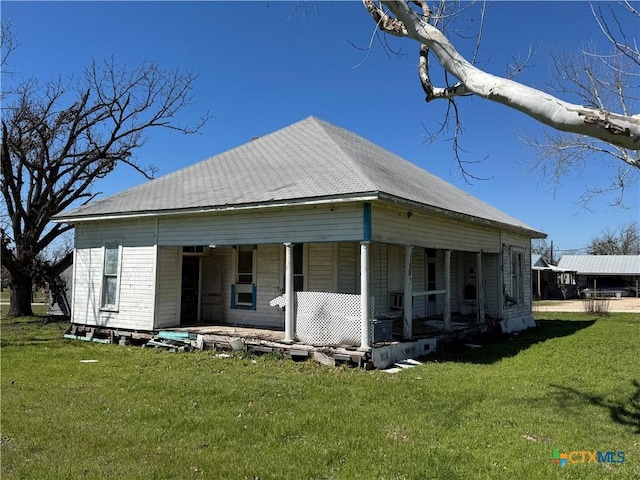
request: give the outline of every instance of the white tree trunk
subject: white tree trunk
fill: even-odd
[[[511,80],[496,76],[480,70],[465,59],[442,32],[422,20],[414,10],[404,1],[386,1],[381,2],[405,25],[403,31],[390,32],[396,35],[408,37],[428,46],[445,70],[460,80],[465,91],[505,105],[518,110],[555,129],[593,137],[630,150],[640,150],[640,115],[626,116],[595,108],[586,107],[566,102],[546,93]],[[458,95],[460,89],[451,89],[451,96]]]

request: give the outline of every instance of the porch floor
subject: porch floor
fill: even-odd
[[[223,324],[195,324],[162,329],[166,331],[187,332],[203,335],[207,346],[224,346],[234,339],[241,338],[249,348],[258,345],[271,347],[314,351],[319,350],[334,349],[350,352],[357,350],[357,346],[345,345],[312,346],[299,341],[292,343],[286,343],[283,330],[272,328],[264,328]],[[373,347],[388,345],[394,343],[410,342],[420,339],[432,339],[445,340],[459,337],[467,333],[472,334],[479,330],[485,330],[496,321],[487,317],[486,323],[477,323],[474,316],[461,316],[457,315],[451,320],[451,331],[444,331],[444,321],[438,318],[424,319],[413,319],[413,335],[411,339],[403,339],[402,319],[395,319],[393,326],[393,338],[389,341],[374,343]]]
[[[241,327],[230,325],[224,325],[208,324],[206,325],[196,324],[177,327],[165,328],[164,331],[173,331],[194,333],[204,335],[219,335],[226,336],[233,338],[260,339],[275,342],[284,342],[284,331],[274,329],[270,329],[249,327]]]

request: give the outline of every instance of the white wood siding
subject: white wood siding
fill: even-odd
[[[156,257],[154,247],[133,247],[123,246],[119,305],[118,312],[101,313],[101,317],[113,322],[120,328],[148,330],[153,329],[154,291],[154,278]]]
[[[413,212],[409,217],[407,209],[396,209],[376,204],[372,204],[372,229],[373,241],[402,245],[409,245],[440,249],[447,249],[476,252],[482,250],[488,253],[500,253],[500,231],[469,222],[467,223],[421,212]]]
[[[155,327],[162,328],[170,326],[179,325],[180,321],[179,315],[180,295],[180,261],[181,249],[178,247],[158,247],[157,287],[156,302]]]
[[[100,247],[108,243],[118,243],[124,246],[134,247],[155,245],[155,219],[132,219],[113,221],[95,221],[79,223],[75,229],[75,245],[77,249]]]
[[[329,292],[335,292],[336,288],[334,284],[334,271],[337,267],[334,257],[334,244],[330,243],[311,243],[306,245],[308,258],[307,283],[306,291]]]
[[[72,322],[82,324],[97,325],[98,321],[98,314],[100,306],[100,296],[102,277],[102,264],[103,260],[102,247],[96,248],[87,248],[77,249],[75,255],[75,275],[73,288],[74,288],[72,315]]]
[[[354,242],[348,242],[338,244],[338,278],[337,293],[354,294],[359,293],[359,254],[360,256],[359,244]]]
[[[83,324],[115,328],[151,330],[153,326],[156,251],[155,246],[155,221],[151,219],[107,222],[99,221],[80,224],[76,229],[76,260],[77,264],[75,268],[73,322]],[[122,249],[119,285],[119,299],[117,311],[106,311],[101,309],[101,295],[103,264],[103,245],[118,243]]]
[[[247,244],[282,244],[287,242],[298,243],[361,240],[363,235],[363,212],[362,205],[354,204],[304,206],[303,207],[277,208],[268,208],[206,214],[159,217],[158,245],[231,245],[240,243]]]
[[[256,256],[256,285],[257,289],[256,310],[231,309],[231,286],[235,281],[231,247],[219,247],[214,250],[215,259],[220,262],[222,269],[222,306],[224,314],[223,322],[229,324],[240,326],[258,326],[284,328],[284,311],[269,305],[269,301],[283,293],[283,271],[281,265],[284,261],[283,257],[284,245],[258,245]]]

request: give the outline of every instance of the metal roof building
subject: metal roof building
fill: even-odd
[[[563,255],[557,266],[563,269],[576,271],[579,275],[602,276],[640,276],[640,255]]]

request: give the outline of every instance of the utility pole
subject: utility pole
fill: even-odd
[[[555,263],[554,256],[554,247],[553,240],[551,240],[550,249],[550,256],[551,258],[549,260],[552,265],[556,264]]]

